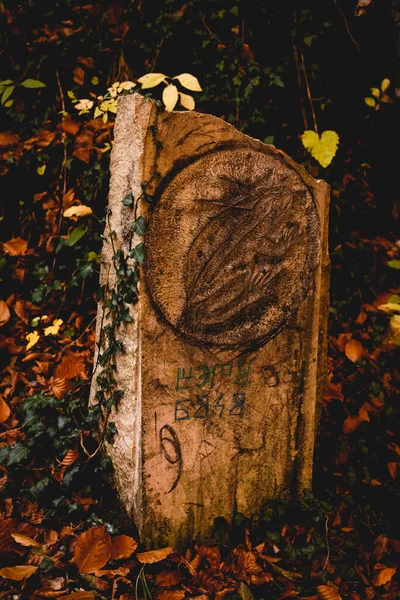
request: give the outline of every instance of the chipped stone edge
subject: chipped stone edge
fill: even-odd
[[[111,230],[115,232],[113,248],[108,236],[109,230],[107,222],[102,252],[100,274],[100,286],[115,287],[117,280],[112,259],[114,252],[120,248],[126,252],[134,213],[132,208],[123,206],[122,201],[130,191],[135,199],[142,193],[141,183],[144,179],[144,158],[147,132],[154,108],[154,104],[146,101],[139,95],[119,97],[117,114],[114,131],[114,144],[111,154],[110,170],[111,174],[108,208],[112,211],[109,218]],[[142,521],[141,508],[141,476],[142,472],[141,457],[141,386],[140,343],[140,307],[138,302],[129,306],[129,313],[134,322],[123,324],[117,331],[117,336],[124,344],[125,352],[117,356],[115,377],[118,389],[125,390],[117,408],[112,411],[108,422],[114,422],[118,432],[113,444],[106,444],[106,450],[113,463],[119,465],[119,469],[115,473],[115,483],[122,502],[140,530]],[[89,404],[96,404],[95,395],[98,388],[96,378],[101,369],[98,363],[98,357],[103,329],[107,322],[105,318],[103,306],[99,303],[97,315],[94,366]],[[136,214],[140,215],[140,206]]]

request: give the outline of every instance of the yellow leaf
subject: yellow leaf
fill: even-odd
[[[165,75],[161,73],[148,73],[138,79],[137,81],[142,84],[142,89],[146,89],[154,87],[158,85],[166,79],[166,75]]]
[[[378,306],[378,309],[391,314],[392,313],[400,313],[400,304],[394,303],[386,303],[388,304],[383,304]]]
[[[23,534],[15,533],[10,533],[11,537],[19,544],[23,546],[34,547],[40,547],[43,545],[41,544],[35,540]]]
[[[38,167],[37,168],[37,173],[41,176],[45,173],[46,167],[46,165],[42,165]]]
[[[25,339],[29,342],[28,343],[26,347],[26,350],[29,350],[31,348],[39,341],[40,337],[37,331],[35,331],[26,335]]]
[[[367,105],[373,108],[376,106],[376,102],[374,98],[370,97],[365,97],[364,100]]]
[[[383,93],[387,90],[390,85],[390,80],[388,78],[384,78],[381,83],[381,89]]]
[[[63,216],[66,218],[87,216],[92,214],[92,209],[89,207],[85,205],[75,205],[70,207],[64,211]]]
[[[195,102],[193,97],[189,95],[181,93],[179,93],[180,98],[180,102],[183,107],[189,110],[194,110],[195,106]]]
[[[400,332],[400,315],[394,315],[390,320],[390,328],[391,328],[393,332]]]
[[[99,78],[96,76],[94,76],[91,81],[92,85],[98,85],[99,83]]]
[[[339,142],[339,136],[335,131],[327,130],[322,133],[320,138],[316,132],[307,129],[302,136],[302,142],[304,146],[319,163],[324,168],[330,164],[336,153]]]
[[[377,88],[369,88],[371,89],[371,93],[373,97],[378,98],[379,98],[380,94],[380,90]]]
[[[98,106],[97,108],[96,106],[94,113],[94,118],[96,118],[102,115],[103,113]]]
[[[174,77],[173,79],[177,79],[182,86],[189,90],[194,91],[202,91],[202,89],[197,78],[194,76],[188,73],[183,73],[179,75]]]
[[[27,565],[18,565],[20,566],[6,567],[0,569],[0,576],[4,578],[9,579],[16,581],[21,581],[21,580],[29,577],[34,574],[37,570],[39,566]]]
[[[302,139],[303,146],[309,151],[311,152],[312,149],[319,140],[319,137],[317,133],[311,130],[306,130],[302,135],[301,139]]]
[[[63,320],[61,319],[57,319],[53,320],[53,325],[50,326],[44,329],[44,334],[45,336],[52,335],[57,335],[59,331],[61,324],[62,326]]]
[[[170,83],[163,91],[162,97],[165,107],[166,111],[171,112],[174,108],[178,100],[178,90],[176,86]]]
[[[380,586],[384,585],[390,581],[396,572],[396,568],[384,568],[376,575],[372,581],[373,585],[376,586]]]

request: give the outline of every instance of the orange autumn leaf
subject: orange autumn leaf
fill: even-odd
[[[41,547],[42,545],[38,542],[30,537],[26,535],[18,533],[10,533],[11,537],[19,544],[23,546],[30,547]]]
[[[4,147],[16,144],[19,140],[19,136],[14,133],[10,132],[0,132],[0,147]]]
[[[10,311],[7,304],[4,300],[0,300],[0,327],[4,325],[9,321],[10,317]]]
[[[155,584],[160,587],[167,588],[175,587],[179,582],[182,578],[182,573],[178,571],[167,571],[165,570],[160,572],[156,575]]]
[[[10,579],[16,581],[20,581],[24,579],[28,578],[34,574],[37,570],[39,566],[27,565],[18,565],[20,566],[6,567],[0,569],[0,576],[6,579]]]
[[[346,343],[345,348],[345,354],[347,358],[353,362],[355,362],[363,356],[364,349],[362,345],[359,341],[351,339],[350,341]]]
[[[398,463],[396,462],[388,462],[387,465],[387,467],[389,471],[391,477],[395,480],[397,479],[397,475]]]
[[[84,532],[79,537],[74,550],[74,559],[80,573],[87,574],[95,572],[102,568],[108,561],[111,555],[111,539],[107,529],[103,526],[98,526]]]
[[[11,410],[7,403],[5,402],[1,396],[0,397],[0,423],[4,423],[8,418],[11,413]]]
[[[342,600],[341,596],[333,589],[330,587],[326,585],[321,585],[316,587],[316,589],[318,593],[318,597],[322,600]]]
[[[69,449],[62,461],[60,463],[59,461],[59,466],[63,466],[68,467],[72,465],[76,460],[78,456],[78,451],[75,449]]]
[[[67,352],[56,369],[55,375],[58,378],[70,380],[77,377],[81,379],[87,379],[87,372],[86,365],[83,354],[80,354],[71,352]]]
[[[165,589],[161,590],[155,594],[155,600],[183,600],[184,597],[185,599],[186,593],[184,590],[170,590]]]
[[[396,572],[397,568],[384,568],[374,577],[372,581],[373,585],[377,587],[380,586],[384,585],[390,581]]]
[[[95,597],[93,593],[85,591],[77,591],[79,592],[74,592],[70,594],[64,595],[62,597],[63,599],[68,600],[94,600]]]
[[[118,560],[130,557],[137,548],[139,544],[132,537],[124,535],[119,535],[111,539],[111,560]]]
[[[11,256],[20,256],[24,255],[27,251],[28,246],[28,242],[19,237],[17,237],[3,243],[3,247],[5,252]]]
[[[360,409],[358,415],[351,415],[344,420],[343,427],[343,433],[347,435],[354,432],[359,426],[362,422],[366,421],[370,421],[368,410],[372,407],[366,402]]]
[[[163,560],[175,551],[171,547],[163,548],[146,552],[136,554],[137,559],[143,564],[151,564],[159,562]]]

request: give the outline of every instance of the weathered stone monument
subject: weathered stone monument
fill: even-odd
[[[187,537],[203,536],[217,516],[230,520],[235,513],[256,514],[268,498],[292,495],[311,485],[313,454],[319,398],[323,391],[329,268],[327,241],[329,187],[322,181],[317,181],[281,151],[246,136],[224,121],[205,114],[188,112],[158,113],[155,104],[136,94],[119,99],[111,164],[110,225],[115,234],[112,248],[108,237],[103,246],[101,284],[116,285],[112,257],[117,248],[128,249],[133,212],[121,202],[130,191],[137,200],[148,181],[146,192],[153,194],[152,205],[141,199],[135,209],[148,223],[145,239],[145,260],[139,287],[139,301],[129,306],[133,321],[118,329],[126,351],[117,357],[116,379],[124,395],[113,417],[118,431],[114,445],[108,446],[121,499],[138,526],[143,541],[150,547],[184,542]],[[97,335],[98,344],[102,344],[103,308],[100,304]]]

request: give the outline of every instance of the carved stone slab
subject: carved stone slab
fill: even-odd
[[[152,207],[141,201],[136,209],[148,220],[139,302],[130,308],[134,321],[120,332],[127,351],[118,358],[117,378],[124,393],[118,412],[113,417],[118,430],[116,441],[108,450],[115,465],[116,481],[124,504],[138,525],[142,539],[149,546],[183,544],[186,539],[205,535],[215,517],[230,519],[237,512],[252,515],[260,511],[267,498],[292,495],[311,486],[313,453],[319,398],[323,390],[328,293],[327,215],[330,191],[326,183],[316,180],[279,150],[244,135],[221,120],[205,114],[182,112],[157,114],[155,105],[136,94],[119,100],[111,167],[110,210],[111,227],[116,231],[115,248],[127,249],[133,212],[121,202],[130,190],[137,199],[141,192],[141,183],[159,172],[149,191],[155,195]],[[109,242],[104,243],[101,283],[115,284]],[[101,344],[102,310],[99,306],[97,339]],[[163,145],[157,153],[155,140]]]

